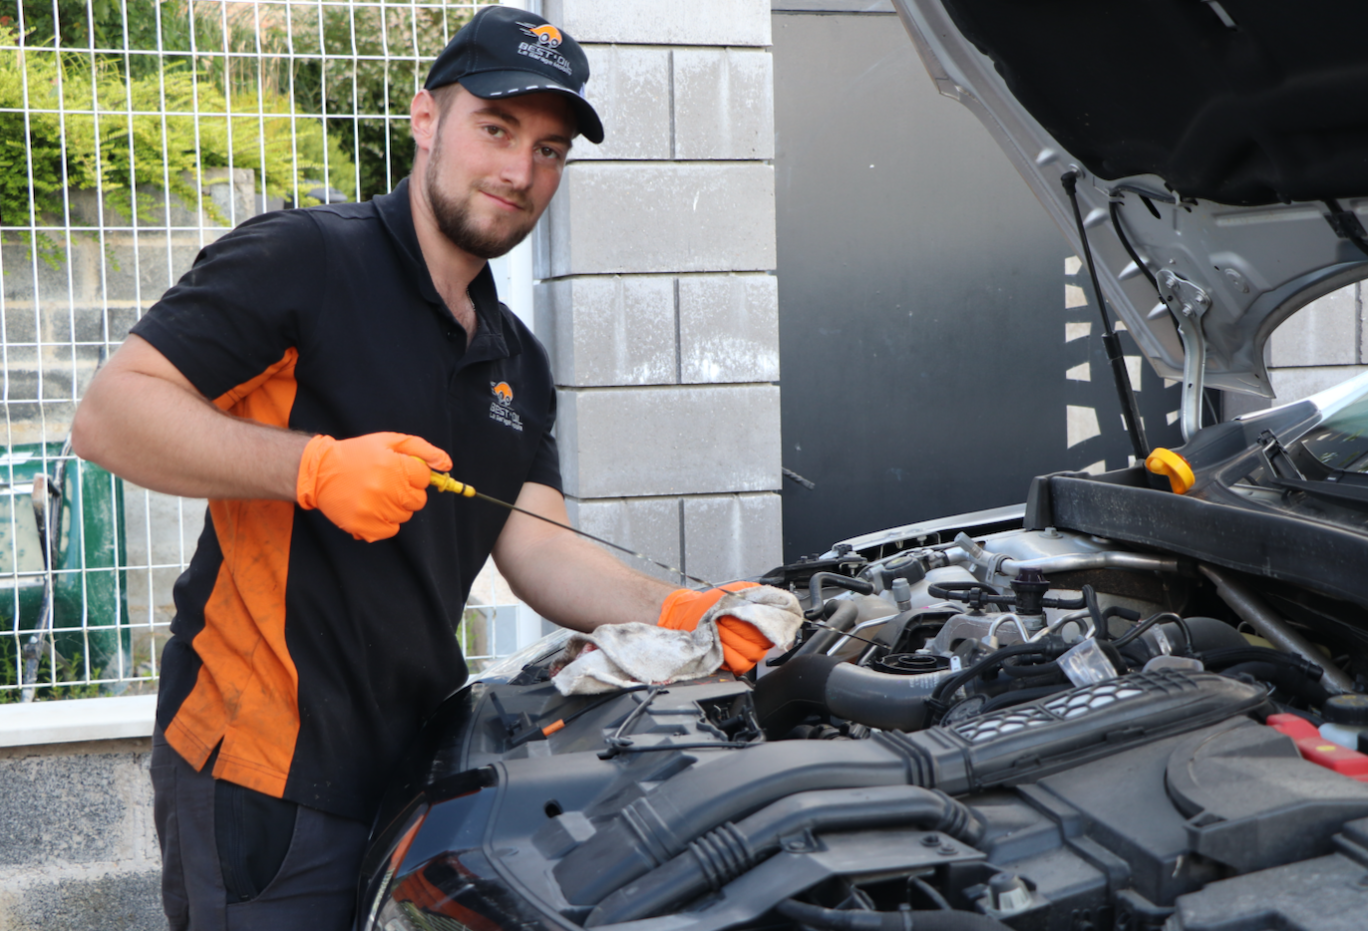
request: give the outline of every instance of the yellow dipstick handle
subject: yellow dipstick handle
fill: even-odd
[[[448,474],[430,470],[429,484],[441,491],[448,492],[471,498],[476,495],[476,491],[472,486],[453,479]],[[412,456],[417,460],[426,464],[420,457]]]
[[[1189,463],[1180,455],[1166,448],[1156,448],[1147,458],[1145,464],[1147,469],[1153,473],[1167,476],[1173,492],[1177,494],[1184,494],[1195,484],[1195,475]]]
[[[475,497],[476,491],[472,486],[451,478],[448,474],[432,471],[430,477],[430,484],[441,491],[449,492],[468,497]]]

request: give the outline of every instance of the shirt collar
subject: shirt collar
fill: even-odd
[[[375,197],[372,202],[382,223],[396,245],[401,262],[417,284],[421,294],[444,319],[450,317],[450,311],[436,289],[423,257],[414,226],[409,196],[409,178],[404,178],[390,194]],[[476,334],[467,351],[490,359],[521,353],[522,347],[514,328],[506,324],[491,269],[487,262],[468,287],[479,325]]]

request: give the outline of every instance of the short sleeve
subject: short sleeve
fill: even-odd
[[[201,250],[192,268],[129,330],[155,347],[207,398],[213,400],[255,378],[280,361],[290,347],[296,347],[308,317],[317,313],[326,270],[326,256],[321,232],[306,211],[281,211],[256,216]]]
[[[563,488],[560,470],[558,446],[552,431],[555,422],[556,410],[556,396],[553,388],[550,398],[550,423],[541,438],[531,466],[526,481],[549,486],[563,493]]]

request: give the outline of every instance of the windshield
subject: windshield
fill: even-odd
[[[1357,397],[1340,406],[1317,427],[1301,439],[1306,450],[1329,469],[1349,472],[1368,473],[1368,385],[1365,385]]]

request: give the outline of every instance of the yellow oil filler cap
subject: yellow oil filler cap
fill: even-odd
[[[1150,453],[1145,462],[1146,467],[1150,472],[1166,476],[1169,480],[1173,492],[1180,495],[1185,493],[1195,484],[1195,476],[1188,462],[1180,455],[1166,448],[1157,448]]]

